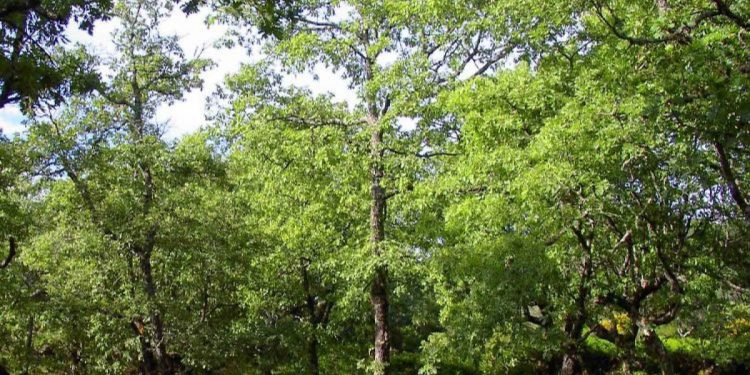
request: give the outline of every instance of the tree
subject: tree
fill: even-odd
[[[20,244],[29,234],[30,225],[29,208],[25,199],[28,193],[29,177],[25,165],[19,142],[15,140],[9,140],[0,130],[0,220],[3,224],[0,230],[0,283],[2,290],[0,297],[3,307],[0,313],[4,318],[0,320],[0,335],[7,337],[16,334],[21,334],[12,323],[19,323],[24,318],[18,316],[14,310],[9,307],[13,302],[23,304],[27,291],[22,280],[27,269],[17,260],[21,251]],[[13,363],[5,358],[0,356],[0,373],[7,372]],[[9,351],[20,348],[11,346],[9,342],[0,346],[0,350]],[[26,356],[24,350],[19,350],[18,356]]]
[[[157,106],[179,100],[186,91],[201,84],[198,74],[209,64],[205,60],[185,58],[174,37],[166,37],[159,34],[157,29],[166,9],[162,3],[137,1],[119,3],[115,11],[124,26],[114,37],[118,55],[113,62],[113,74],[107,87],[101,90],[101,94],[78,99],[60,115],[53,114],[37,123],[32,132],[33,138],[41,143],[38,147],[46,152],[41,155],[48,174],[63,173],[78,196],[77,200],[86,213],[88,223],[74,222],[99,236],[106,246],[111,246],[121,251],[119,258],[125,261],[132,288],[131,295],[139,304],[130,323],[140,342],[143,371],[147,373],[166,373],[174,371],[180,360],[166,349],[168,343],[157,279],[154,275],[153,259],[161,233],[160,217],[166,213],[160,209],[160,190],[165,186],[166,178],[159,180],[165,171],[163,161],[167,151],[166,145],[161,139],[161,127],[153,119]]]
[[[0,62],[0,108],[12,103],[20,102],[27,109],[41,100],[49,100],[57,104],[73,91],[92,90],[97,82],[90,71],[86,70],[80,55],[74,52],[62,53],[56,50],[66,42],[64,32],[69,22],[75,22],[80,29],[92,33],[95,21],[108,19],[113,3],[109,0],[56,0],[52,1],[30,0],[9,0],[0,7],[0,42],[3,52]]]
[[[340,72],[357,91],[360,103],[352,117],[360,119],[352,125],[357,131],[356,140],[368,139],[366,164],[360,167],[369,170],[370,212],[369,246],[371,254],[370,298],[373,312],[374,327],[373,372],[387,373],[390,360],[391,335],[389,304],[389,261],[399,257],[390,250],[402,251],[406,245],[387,240],[388,227],[399,221],[398,206],[387,210],[388,201],[400,193],[407,194],[426,158],[442,155],[439,149],[448,130],[439,127],[438,119],[433,119],[420,103],[428,103],[443,86],[448,85],[463,73],[478,75],[489,70],[512,50],[491,38],[491,32],[482,29],[489,25],[477,17],[483,10],[472,8],[431,6],[425,9],[408,3],[396,2],[381,4],[362,2],[335,3],[312,2],[298,5],[295,22],[288,24],[281,34],[283,39],[269,41],[277,58],[291,71],[300,71],[320,63]],[[426,119],[415,132],[400,132],[399,117]],[[303,126],[317,125],[315,119],[295,117],[289,118]],[[226,16],[230,22],[247,17],[246,13],[230,11]],[[395,57],[393,64],[382,64],[380,60],[389,55]],[[473,63],[479,66],[473,73],[468,66]],[[393,238],[400,238],[394,225]],[[435,23],[442,16],[445,22]]]
[[[17,237],[21,228],[18,227],[23,225],[21,211],[22,211],[19,193],[17,189],[22,171],[20,156],[18,150],[18,143],[10,140],[0,131],[0,189],[2,192],[2,198],[0,198],[0,217],[2,217],[4,222],[3,231],[0,237],[2,239],[3,247],[7,246],[7,254],[0,263],[0,269],[5,269],[10,265],[17,253]]]
[[[658,6],[605,2],[571,12],[581,15],[580,24],[531,62],[534,69],[518,67],[490,82],[473,82],[456,92],[452,105],[458,104],[458,119],[466,122],[463,132],[465,159],[455,166],[456,177],[448,179],[453,189],[468,195],[460,206],[468,214],[489,208],[493,216],[474,219],[481,223],[494,223],[476,230],[510,236],[522,234],[547,244],[560,265],[574,299],[563,295],[549,311],[562,308],[560,327],[568,335],[562,369],[567,374],[582,366],[583,345],[592,334],[614,340],[622,351],[622,365],[647,366],[635,359],[635,337],[643,337],[646,353],[668,373],[672,372],[671,360],[654,326],[689,323],[688,317],[680,321],[682,303],[704,297],[691,285],[711,262],[703,256],[721,241],[715,230],[737,219],[724,219],[726,199],[737,194],[719,192],[711,170],[721,172],[723,162],[712,163],[714,144],[703,140],[723,133],[735,142],[743,136],[733,130],[742,116],[727,115],[743,107],[744,95],[732,96],[731,102],[717,99],[726,95],[705,80],[723,81],[710,66],[715,59],[703,60],[704,54],[721,53],[730,66],[739,52],[726,29],[743,29],[734,11],[719,2],[702,14],[695,25],[686,20],[692,5],[649,13]],[[697,100],[685,99],[685,86],[695,84],[710,91],[700,98],[701,112],[683,116],[683,111],[697,110]],[[638,26],[638,30],[658,30],[659,37],[632,36],[627,28],[644,18],[655,25],[651,29]],[[612,320],[603,316],[624,313],[627,328],[611,336]],[[672,54],[679,54],[682,62],[688,59],[705,71],[698,76],[678,65]],[[721,48],[705,47],[715,41],[708,34],[727,42]],[[655,26],[671,13],[669,22],[686,27]],[[705,121],[698,125],[688,125],[690,121]]]
[[[127,1],[111,7],[101,2],[12,2],[0,8],[12,70],[27,66],[40,71],[43,84],[23,73],[3,81],[6,102],[21,101],[31,118],[28,132],[13,140],[0,136],[0,373],[178,373],[325,374],[556,373],[686,373],[743,372],[750,364],[750,264],[748,260],[748,98],[747,39],[749,7],[745,1],[571,1],[567,2],[315,1]],[[210,21],[231,23],[234,41],[264,52],[264,62],[245,65],[219,88],[208,106],[210,126],[176,140],[167,139],[155,112],[199,85],[209,61],[184,56],[175,37],[159,35],[158,25],[176,4],[188,13],[210,6]],[[112,12],[123,26],[115,35],[117,55],[105,64],[83,49],[51,51],[64,25],[50,11],[58,5],[67,17],[97,20]],[[324,67],[348,82],[356,97],[346,104],[286,82]],[[34,44],[29,24],[51,39]],[[22,39],[18,53],[9,44]]]
[[[352,278],[344,269],[352,266],[352,253],[360,250],[363,227],[356,224],[362,221],[360,176],[353,167],[359,164],[359,154],[352,149],[360,146],[350,143],[356,129],[348,125],[357,123],[342,105],[332,104],[328,96],[314,97],[304,89],[280,87],[281,77],[264,64],[245,66],[235,75],[227,79],[226,88],[217,95],[228,104],[214,118],[227,150],[234,196],[245,212],[242,221],[254,224],[242,229],[262,245],[250,260],[253,277],[249,278],[243,287],[244,305],[248,312],[248,336],[257,344],[257,368],[288,373],[329,373],[338,367],[356,371],[356,362],[338,353],[345,345],[336,341],[346,340],[359,351],[357,340],[349,341],[341,337],[348,324],[360,324],[349,316],[358,316],[360,311],[347,311],[346,295],[354,288],[346,285]]]

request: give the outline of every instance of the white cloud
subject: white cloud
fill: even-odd
[[[91,35],[75,26],[75,22],[71,22],[66,30],[66,36],[71,44],[79,43],[84,45],[91,51],[96,53],[105,58],[113,55],[116,50],[112,41],[112,34],[120,23],[115,19],[107,21],[96,21],[93,31]]]
[[[226,75],[237,71],[242,63],[251,61],[251,57],[247,54],[246,50],[238,46],[230,49],[214,47],[215,42],[224,36],[227,30],[227,26],[214,24],[209,27],[204,22],[208,12],[201,12],[186,17],[178,8],[162,25],[160,30],[166,34],[177,35],[180,40],[180,45],[189,57],[194,57],[200,52],[200,57],[211,59],[216,65],[202,75],[204,81],[202,90],[194,90],[186,94],[184,100],[169,106],[160,107],[157,114],[157,119],[161,121],[167,121],[170,125],[166,134],[168,138],[175,138],[194,131],[205,124],[206,100],[222,82]]]
[[[21,112],[17,105],[7,105],[0,109],[0,130],[6,135],[13,135],[24,131],[24,127],[22,123],[25,117]]]
[[[236,47],[232,49],[214,48],[214,43],[222,37],[227,30],[226,26],[220,25],[207,26],[204,21],[208,13],[206,11],[186,16],[179,8],[175,8],[170,17],[164,20],[160,26],[160,31],[166,35],[176,35],[179,39],[181,47],[188,57],[195,57],[202,51],[199,57],[208,58],[214,61],[216,65],[211,69],[203,74],[204,84],[202,90],[196,90],[186,93],[183,100],[172,105],[162,105],[157,112],[157,121],[168,123],[167,138],[174,138],[195,131],[204,124],[205,103],[207,98],[222,81],[225,75],[237,70],[243,61],[249,61],[249,57],[243,48]],[[75,28],[69,28],[68,35],[71,43],[82,43],[105,58],[112,56],[116,52],[112,39],[112,34],[119,24],[116,20],[97,22],[92,36]]]
[[[333,100],[337,102],[345,102],[351,110],[353,109],[358,100],[356,92],[348,87],[348,82],[335,72],[321,64],[316,64],[312,71],[294,75],[290,75],[283,78],[282,84],[288,86],[292,85],[309,89],[315,95],[320,95],[329,93],[333,94]]]
[[[160,31],[167,35],[178,35],[181,47],[188,57],[193,57],[195,53],[202,51],[201,57],[213,60],[216,65],[202,75],[204,81],[203,88],[186,93],[183,100],[170,105],[164,105],[157,109],[157,121],[167,124],[166,138],[173,139],[195,131],[205,124],[206,105],[207,99],[223,81],[226,75],[238,71],[242,63],[256,62],[263,58],[257,51],[249,55],[247,50],[237,45],[231,49],[214,47],[215,42],[224,36],[228,29],[226,25],[214,24],[209,27],[204,21],[209,11],[204,11],[187,16],[177,7],[160,26]],[[356,93],[348,87],[347,82],[334,72],[319,63],[311,72],[285,77],[284,84],[306,87],[316,94],[332,93],[335,101],[346,102],[352,109],[357,101]],[[116,20],[97,22],[91,35],[71,25],[66,32],[69,42],[82,44],[105,60],[113,56],[116,51],[111,36],[120,23]],[[9,134],[22,131],[23,127],[21,123],[24,118],[16,106],[6,106],[0,113],[0,129]]]

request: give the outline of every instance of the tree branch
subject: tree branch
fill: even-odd
[[[0,265],[0,269],[3,269],[9,266],[15,256],[17,252],[15,238],[11,236],[9,239],[9,252],[7,256],[4,260]]]
[[[740,209],[746,221],[750,224],[750,207],[745,199],[745,196],[738,183],[734,174],[730,161],[722,144],[718,142],[714,142],[714,146],[720,165],[720,172],[729,189],[730,195]]]

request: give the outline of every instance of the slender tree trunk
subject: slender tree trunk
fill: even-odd
[[[581,371],[581,361],[578,341],[581,335],[583,325],[586,316],[578,311],[567,318],[564,329],[569,342],[566,347],[561,366],[560,375],[570,375],[579,374]]]
[[[312,293],[310,283],[308,271],[308,264],[306,264],[304,260],[301,260],[301,266],[303,287],[306,295],[306,304],[308,311],[308,318],[312,328],[312,332],[308,342],[309,371],[313,375],[320,375],[319,364],[317,330],[320,323],[320,319],[316,313],[316,303],[315,298]]]
[[[626,375],[632,374],[633,370],[638,368],[638,365],[636,355],[636,347],[635,343],[637,326],[631,325],[631,334],[630,332],[625,335],[619,335],[616,344],[620,349],[621,372]]]
[[[26,348],[26,352],[25,354],[26,358],[24,366],[23,374],[28,375],[29,373],[30,366],[33,356],[33,338],[34,332],[35,316],[32,314],[29,318],[27,327]]]
[[[72,349],[70,354],[71,356],[71,361],[70,374],[86,374],[85,368],[82,357],[83,349],[83,343],[76,345],[79,347]]]
[[[156,305],[157,301],[156,294],[156,286],[152,276],[151,252],[147,251],[139,256],[141,270],[144,282],[144,286],[148,301],[150,318],[154,331],[154,335],[153,352],[156,363],[160,373],[172,373],[170,359],[167,352],[164,331],[164,326],[160,312]]]
[[[157,374],[158,370],[158,366],[154,357],[152,348],[145,334],[145,326],[141,318],[133,318],[131,321],[131,326],[139,341],[142,359],[139,370],[139,375],[148,375]]]
[[[721,175],[729,189],[730,195],[742,213],[746,221],[750,224],[750,206],[747,202],[744,194],[738,183],[732,168],[731,163],[722,144],[718,142],[714,142],[715,149],[719,162]]]
[[[375,114],[371,114],[369,123],[372,131],[370,144],[371,160],[370,173],[371,181],[370,242],[374,256],[379,258],[382,254],[382,243],[385,239],[386,197],[381,181],[384,175],[384,168],[381,160],[382,156],[381,144],[382,140],[382,134]],[[388,268],[383,265],[378,265],[372,282],[370,295],[375,326],[374,349],[374,366],[376,375],[385,375],[389,374],[390,352],[390,335],[388,317]]]
[[[147,375],[156,374],[158,370],[151,345],[146,335],[146,330],[144,321],[142,317],[138,316],[132,318],[130,325],[138,339],[139,343],[142,360],[139,366],[139,375]],[[128,259],[128,274],[131,282],[129,292],[130,290],[130,298],[135,300],[137,294],[136,287],[140,284],[140,280],[137,275],[134,263],[136,257],[130,256]],[[132,251],[129,255],[133,255]]]
[[[320,375],[319,365],[318,344],[317,336],[314,332],[313,335],[309,341],[308,346],[308,353],[309,357],[310,373],[313,375]]]
[[[375,373],[379,375],[387,375],[389,371],[388,367],[390,363],[390,332],[388,318],[388,313],[389,307],[387,289],[387,270],[384,266],[377,270],[371,291],[371,299],[373,308],[375,327],[375,340],[374,357],[376,369]]]
[[[10,235],[9,240],[9,250],[8,254],[4,260],[0,263],[0,269],[2,269],[8,267],[16,255],[17,251],[16,242],[14,237]]]
[[[385,172],[383,161],[381,118],[388,111],[389,105],[387,101],[380,107],[378,96],[373,93],[365,93],[365,101],[367,112],[367,121],[370,132],[370,186],[371,200],[370,223],[370,244],[374,257],[378,258],[382,256],[382,245],[385,239],[385,230],[387,197],[382,182]],[[388,269],[386,265],[381,265],[378,261],[371,284],[370,297],[373,313],[375,330],[374,335],[373,364],[375,375],[388,375],[390,362],[390,340],[388,286]],[[363,58],[363,68],[365,79],[363,89],[367,91],[367,84],[374,79],[374,68],[378,57],[377,52],[373,57],[367,52]],[[359,37],[366,50],[370,47],[371,36],[378,34],[364,25],[360,25],[361,29]]]
[[[144,241],[136,251],[139,257],[140,267],[147,299],[149,314],[154,335],[152,344],[154,356],[160,373],[165,374],[173,373],[174,369],[167,351],[164,333],[164,325],[161,314],[157,305],[157,288],[153,278],[151,257],[156,243],[157,225],[153,223],[145,234]],[[143,139],[146,128],[144,114],[144,97],[136,75],[133,74],[131,84],[134,102],[133,106],[134,120],[130,126],[131,132],[139,142]],[[137,164],[143,179],[143,191],[142,212],[144,220],[148,220],[153,206],[156,187],[154,183],[153,174],[149,164],[140,159]]]
[[[576,310],[567,316],[564,327],[564,331],[569,339],[560,372],[561,375],[571,375],[579,373],[581,365],[579,343],[587,317],[586,303],[590,294],[590,287],[589,283],[593,273],[592,252],[592,242],[590,236],[586,236],[577,226],[572,229],[579,242],[582,252],[581,263],[579,269],[579,274],[580,278],[575,298],[575,306]]]

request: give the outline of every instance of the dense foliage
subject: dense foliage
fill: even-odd
[[[236,1],[123,1],[15,0],[1,6],[0,107],[22,101],[29,116],[24,133],[14,139],[0,134],[0,373],[225,374],[631,374],[738,374],[750,372],[750,2],[743,0],[406,1]],[[155,113],[202,85],[202,75],[214,62],[185,56],[176,36],[161,34],[158,27],[176,3],[187,13],[208,7],[211,21],[230,24],[232,43],[263,53],[263,59],[228,76],[210,100],[206,127],[177,139],[168,139]],[[118,19],[115,58],[104,60],[82,47],[66,48],[61,35],[69,19],[86,29],[109,16]],[[286,82],[285,77],[312,71],[323,66],[341,77],[357,95],[349,104]]]

